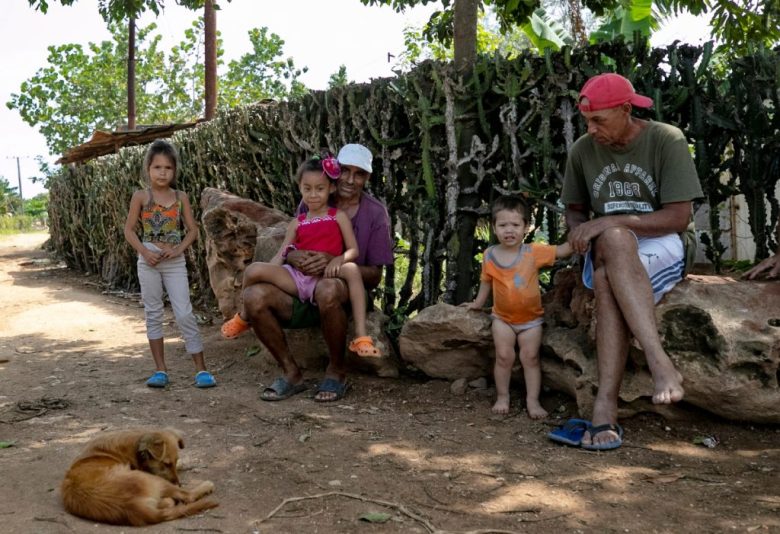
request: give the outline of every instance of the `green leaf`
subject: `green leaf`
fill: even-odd
[[[360,516],[358,520],[365,521],[371,523],[384,523],[388,521],[392,517],[391,514],[383,512],[369,512]]]
[[[246,357],[251,357],[256,355],[261,352],[262,348],[258,345],[253,345],[255,346],[248,347],[245,352]]]
[[[523,25],[522,29],[525,34],[537,49],[540,53],[546,49],[558,50],[566,44],[562,36],[564,32],[557,23],[551,19],[543,9],[537,9],[530,18],[528,23]]]
[[[2,449],[9,448],[14,446],[14,442],[0,441],[0,449]]]

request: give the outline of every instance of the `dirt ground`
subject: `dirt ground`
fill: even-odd
[[[554,416],[542,422],[530,422],[517,401],[508,417],[491,416],[489,393],[474,389],[461,396],[452,395],[448,382],[409,376],[391,380],[353,374],[349,394],[339,402],[320,405],[305,393],[281,403],[260,402],[258,392],[275,378],[276,368],[255,350],[254,335],[227,342],[219,337],[218,320],[203,326],[207,362],[220,384],[211,391],[192,387],[194,368],[169,322],[168,360],[172,384],[165,390],[150,390],[143,383],[153,369],[145,337],[143,310],[135,299],[102,292],[95,278],[71,271],[50,260],[41,247],[45,234],[0,237],[0,448],[0,485],[0,532],[9,533],[127,532],[134,529],[96,524],[68,515],[60,505],[59,482],[85,442],[100,432],[142,426],[174,426],[185,434],[180,473],[185,486],[197,480],[213,480],[220,507],[204,514],[145,529],[150,532],[299,533],[476,532],[780,532],[780,428],[727,422],[687,409],[684,418],[670,421],[648,414],[625,420],[626,442],[617,452],[597,453],[554,445],[544,434],[576,411],[571,399],[547,391],[541,401]],[[715,449],[693,443],[696,437],[713,435],[721,440]],[[312,373],[308,378],[313,383],[321,376]]]

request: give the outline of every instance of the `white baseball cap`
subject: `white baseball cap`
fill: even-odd
[[[373,157],[369,149],[362,145],[358,144],[347,144],[342,147],[339,152],[337,158],[340,165],[350,165],[355,166],[369,173],[372,173],[372,161]]]

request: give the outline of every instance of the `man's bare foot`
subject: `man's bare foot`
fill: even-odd
[[[509,412],[510,399],[509,395],[498,395],[495,403],[492,408],[492,412],[495,414],[508,414]]]
[[[660,372],[653,376],[654,382],[654,393],[651,401],[655,404],[670,404],[681,401],[684,396],[684,390],[682,386],[683,378],[681,374],[674,369],[673,372],[662,376]]]
[[[597,427],[606,424],[617,424],[617,401],[599,397],[597,396],[594,404],[592,420],[592,427]],[[586,446],[595,445],[604,445],[616,441],[619,437],[616,431],[608,430],[604,430],[593,436],[588,430],[584,433],[581,444]]]
[[[529,417],[530,418],[535,420],[542,419],[548,416],[548,413],[541,405],[536,399],[526,399],[526,407]]]

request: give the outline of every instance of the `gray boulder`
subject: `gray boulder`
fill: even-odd
[[[764,423],[780,423],[780,282],[747,282],[719,276],[688,276],[655,307],[659,329],[665,348],[684,378],[686,402],[728,419]],[[578,271],[564,270],[557,273],[553,290],[545,294],[545,330],[541,352],[544,382],[548,387],[565,392],[575,398],[580,412],[585,416],[591,413],[597,387],[597,378],[592,293],[581,286]],[[452,380],[490,375],[494,355],[487,316],[444,304],[438,304],[422,311],[404,326],[399,343],[402,358],[430,376]],[[651,403],[652,381],[641,347],[633,343],[621,393],[621,417],[643,411],[655,411],[671,418],[679,413],[674,406],[656,406]]]

